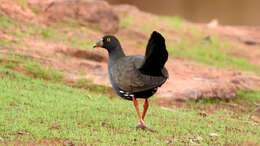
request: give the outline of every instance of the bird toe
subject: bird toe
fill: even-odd
[[[147,131],[154,132],[152,133],[157,133],[158,131],[152,129],[147,127],[143,122],[141,122],[136,126],[136,130],[141,129]]]
[[[143,122],[140,122],[136,127],[136,129],[140,129],[144,130],[148,128],[147,127]]]

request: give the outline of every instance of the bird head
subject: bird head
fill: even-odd
[[[107,35],[105,36],[93,46],[95,47],[93,48],[100,47],[107,49],[110,53],[113,49],[119,48],[117,47],[121,47],[119,40],[114,36],[110,35]]]

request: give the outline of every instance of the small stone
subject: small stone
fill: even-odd
[[[210,133],[209,135],[213,137],[215,137],[219,135],[216,133]]]

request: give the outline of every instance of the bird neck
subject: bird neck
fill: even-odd
[[[125,55],[122,48],[120,47],[122,46],[119,46],[115,48],[110,50],[109,53],[109,60],[113,62],[114,61],[118,60],[120,58],[125,56]]]

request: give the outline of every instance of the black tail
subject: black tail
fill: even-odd
[[[147,45],[146,49],[145,58],[143,64],[139,69],[143,74],[145,74],[155,76],[162,76],[162,72],[161,72],[168,58],[168,53],[166,49],[165,40],[163,36],[159,33],[155,31],[154,31],[151,36]]]

